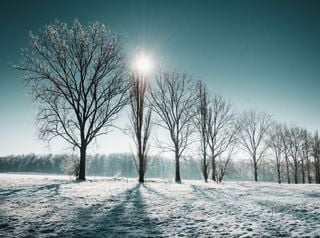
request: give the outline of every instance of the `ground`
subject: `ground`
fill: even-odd
[[[153,180],[139,186],[135,180],[104,178],[92,178],[85,182],[77,182],[61,176],[18,175],[0,174],[0,237],[178,237],[270,237],[281,236],[285,237],[320,236],[320,185],[280,185],[273,183],[235,182],[227,182],[220,184],[211,183],[205,184],[201,181],[186,181],[182,184],[177,184],[167,181]]]

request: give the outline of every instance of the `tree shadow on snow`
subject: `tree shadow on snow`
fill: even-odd
[[[169,198],[161,193],[160,193],[154,189],[147,185],[144,184],[142,185],[143,187],[144,188],[151,193],[155,194],[155,195],[160,197],[164,199],[169,199]]]
[[[89,237],[158,237],[162,234],[157,228],[156,221],[148,217],[145,204],[140,189],[144,185],[136,184],[133,188],[126,190],[123,194],[119,195],[113,199],[108,199],[100,206],[95,205],[88,208],[81,209],[79,212],[79,219],[81,230],[76,231],[72,230],[70,235]],[[115,206],[109,209],[110,203],[116,203]],[[83,219],[83,215],[85,215],[86,219]]]
[[[47,184],[42,186],[42,185],[35,188],[32,192],[32,193],[41,192],[45,190],[49,190],[52,194],[52,195],[57,196],[61,193],[59,191],[61,184],[62,183],[55,183],[53,184]]]

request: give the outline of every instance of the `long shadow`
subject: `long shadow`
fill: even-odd
[[[1,189],[0,187],[0,197],[3,196],[1,197],[13,195],[20,192],[21,191],[25,190],[21,188],[17,189]]]
[[[0,188],[0,198],[4,198],[10,196],[19,195],[20,191],[21,192],[27,191],[29,193],[34,193],[45,190],[51,190],[54,194],[55,195],[59,195],[59,190],[61,185],[64,184],[72,183],[76,183],[76,181],[63,181],[59,183],[57,183],[49,184],[33,186],[28,185],[24,187],[20,186],[18,187],[20,188]]]
[[[196,185],[191,185],[191,188],[195,191],[193,192],[199,193],[203,196],[207,198],[208,199],[212,199],[212,197],[211,197],[205,192],[204,192],[203,188],[200,187]],[[212,190],[216,190],[214,189],[209,189]]]
[[[157,196],[158,196],[164,199],[168,199],[170,198],[166,196],[161,193],[160,193],[154,189],[147,185],[144,184],[142,185],[143,187],[144,188],[150,192],[156,195]]]
[[[54,193],[52,194],[56,196],[60,194],[59,190],[62,183],[53,183],[55,184],[50,184],[38,186],[38,187],[32,190],[32,193],[40,192],[46,190],[50,190],[50,192]]]
[[[320,215],[320,211],[315,211],[309,210],[306,208],[300,208],[296,206],[293,204],[282,204],[278,202],[272,201],[274,202],[264,201],[258,201],[257,204],[262,206],[274,212],[278,213],[282,213],[291,215],[297,219],[302,221],[302,220],[315,223],[318,224],[320,220],[319,215]]]
[[[78,220],[76,226],[79,227],[79,223],[82,228],[78,230],[67,231],[62,234],[75,237],[153,237],[160,237],[161,233],[157,228],[157,221],[148,217],[145,204],[140,191],[141,185],[138,184],[132,188],[127,190],[121,195],[117,196],[120,201],[115,207],[105,211],[105,215],[101,215],[103,207],[92,206],[88,208],[82,209],[79,212]],[[106,199],[106,203],[110,202],[110,199]],[[84,214],[87,220],[83,220]],[[113,198],[111,202],[114,202]]]

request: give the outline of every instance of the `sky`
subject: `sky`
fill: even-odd
[[[128,55],[132,55],[139,48],[151,54],[155,65],[189,73],[196,79],[204,80],[211,91],[221,95],[232,102],[238,110],[256,109],[270,113],[277,121],[298,125],[313,131],[320,129],[320,112],[319,108],[320,96],[320,1],[268,0],[257,1],[169,0],[154,1],[150,0],[120,1],[95,0],[87,1],[69,1],[55,0],[39,1],[31,0],[27,1],[3,0],[0,4],[0,155],[31,153],[64,153],[69,147],[65,142],[58,140],[49,146],[37,138],[37,128],[35,124],[36,107],[31,100],[21,78],[21,74],[12,68],[12,64],[18,63],[22,48],[28,47],[28,36],[29,30],[36,34],[40,27],[57,19],[70,23],[76,18],[83,24],[99,21],[121,35]],[[96,144],[91,147],[91,153],[129,152],[133,149],[129,146],[130,138],[114,129],[111,133],[98,139]],[[127,121],[127,113],[123,112],[118,125],[125,125]]]

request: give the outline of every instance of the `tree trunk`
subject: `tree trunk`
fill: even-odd
[[[144,163],[144,158],[142,154],[140,154],[139,157],[139,183],[144,183],[144,176],[145,172]]]
[[[305,184],[305,171],[304,162],[302,159],[301,163],[301,167],[302,177],[302,183]]]
[[[289,161],[287,155],[285,157],[286,163],[286,165],[287,179],[289,185],[291,183],[290,178],[290,172]]]
[[[177,183],[181,183],[180,171],[180,167],[179,158],[178,151],[176,151],[175,154],[175,163],[176,161],[175,170],[175,182]]]
[[[84,144],[82,144],[80,148],[80,159],[79,174],[79,178],[77,179],[81,180],[85,180],[85,176],[86,162],[86,147],[88,147]]]
[[[208,181],[208,168],[206,158],[204,159],[203,170],[203,174],[205,183],[209,182]]]
[[[294,161],[294,176],[295,184],[298,184],[298,166],[297,161]]]
[[[311,169],[310,160],[311,159],[307,158],[307,173],[308,183],[311,184],[312,182]]]
[[[212,161],[211,159],[212,165],[212,180],[215,181],[216,181],[216,162],[215,158],[216,160],[214,153],[212,156]]]
[[[256,183],[258,180],[258,173],[257,168],[258,170],[257,162],[258,161],[254,160],[254,178]]]
[[[319,157],[318,159],[316,155],[314,161],[315,167],[315,171],[316,183],[320,183],[320,174],[319,161]]]
[[[277,171],[278,183],[281,184],[281,174],[280,165],[278,162],[277,167]]]

